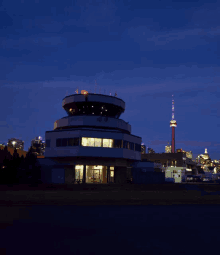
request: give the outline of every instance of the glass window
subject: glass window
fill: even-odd
[[[46,141],[46,147],[50,147],[50,140],[48,138]]]
[[[69,138],[68,141],[68,146],[78,146],[79,144],[79,138]]]
[[[114,142],[114,148],[122,148],[122,140],[115,139]]]
[[[83,146],[88,146],[88,138],[84,137],[82,137],[81,144]]]
[[[86,146],[94,147],[95,143],[95,138],[88,138],[88,145]]]
[[[110,171],[110,177],[114,177],[114,171]]]
[[[61,147],[61,139],[56,139],[56,147]]]
[[[79,146],[79,138],[74,138],[74,144],[75,146]]]
[[[110,166],[110,170],[113,170],[114,172],[114,166]]]
[[[113,139],[103,139],[103,147],[113,147]]]
[[[74,138],[69,138],[68,141],[68,146],[74,146]]]
[[[130,149],[133,150],[134,150],[134,143],[130,142]]]
[[[141,152],[141,145],[139,144],[135,144],[135,151],[137,151]]]
[[[81,179],[82,181],[83,177],[83,165],[75,165],[75,179]]]
[[[95,147],[102,147],[102,139],[100,138],[95,138]]]
[[[62,141],[62,147],[64,147],[68,145],[68,139],[67,138],[63,138]]]
[[[123,141],[123,148],[126,148],[127,150],[128,146],[128,142],[127,141]]]

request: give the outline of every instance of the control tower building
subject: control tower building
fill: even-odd
[[[74,179],[84,183],[124,183],[130,177],[132,164],[141,160],[141,137],[136,136],[131,134],[131,125],[118,117],[125,111],[125,103],[122,99],[112,96],[89,93],[84,90],[79,94],[75,94],[65,97],[62,102],[62,106],[68,116],[55,121],[53,131],[46,131],[45,137],[46,143],[45,154],[45,158],[57,163],[52,168],[51,178],[52,182],[67,183],[72,183]]]

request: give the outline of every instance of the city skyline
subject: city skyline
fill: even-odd
[[[45,131],[53,129],[54,122],[65,115],[62,105],[62,101],[66,94],[75,94],[76,89],[99,93],[113,95],[117,92],[117,97],[125,100],[126,110],[120,117],[132,125],[132,133],[141,137],[144,144],[157,152],[164,152],[168,141],[171,145],[171,129],[169,124],[172,116],[171,110],[172,94],[175,99],[175,119],[178,125],[175,131],[176,149],[181,148],[186,151],[192,151],[193,156],[203,154],[206,147],[211,158],[220,159],[220,140],[218,135],[220,124],[220,99],[219,52],[218,43],[220,35],[220,29],[218,23],[220,6],[216,3],[203,1],[179,3],[168,1],[137,2],[132,0],[127,3],[120,1],[68,1],[56,3],[52,1],[43,2],[39,0],[32,3],[25,1],[13,1],[13,7],[9,1],[3,1],[0,7],[2,15],[0,59],[1,67],[0,81],[1,95],[0,106],[2,110],[0,125],[0,143],[6,143],[12,137],[24,140],[25,151],[29,148],[32,140],[37,136],[42,136],[45,140]]]

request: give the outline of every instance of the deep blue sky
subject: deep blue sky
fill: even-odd
[[[171,140],[171,129],[170,129],[172,93],[175,99],[175,117],[177,121],[176,136],[176,148],[182,148],[186,150],[192,150],[195,155],[203,153],[206,148],[213,159],[220,159],[220,138],[219,134],[220,124],[220,45],[220,4],[216,1],[176,1],[162,0],[147,1],[131,0],[124,1],[96,0],[67,0],[63,1],[35,0],[2,0],[0,10],[0,76],[1,96],[0,142],[5,142],[12,137],[23,139],[27,150],[33,137],[41,135],[44,139],[46,130],[52,130],[54,121],[67,115],[62,108],[62,101],[67,92],[72,95],[77,87],[94,92],[96,78],[98,86],[97,92],[115,93],[126,102],[126,112],[120,117],[132,124],[132,133],[142,137],[143,142],[157,152],[164,152],[165,145]]]

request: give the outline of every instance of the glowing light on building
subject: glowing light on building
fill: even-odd
[[[88,91],[84,90],[81,90],[81,94],[85,94],[84,95],[88,94]]]

